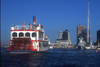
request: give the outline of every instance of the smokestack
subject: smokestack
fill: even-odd
[[[35,24],[36,20],[36,16],[33,16],[33,24]]]

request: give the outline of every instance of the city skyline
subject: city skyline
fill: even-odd
[[[42,0],[37,1],[35,0],[29,0],[31,1],[26,0],[22,1],[18,0],[11,0],[9,1],[5,0],[1,0],[1,41],[4,45],[5,44],[9,45],[10,39],[10,30],[13,25],[11,24],[19,25],[23,25],[23,24],[25,20],[25,25],[28,25],[30,22],[32,25],[33,21],[32,23],[33,16],[36,16],[37,22],[38,23],[42,24],[45,31],[46,35],[48,35],[49,40],[50,38],[51,43],[54,43],[55,41],[58,37],[58,33],[61,29],[62,30],[68,29],[70,33],[70,38],[72,42],[72,43],[76,44],[77,42],[77,26],[80,24],[86,27],[87,29],[87,23],[88,7],[88,3],[89,1],[90,17],[90,34],[94,39],[96,42],[97,36],[96,38],[97,34],[96,31],[100,29],[100,11],[99,6],[100,8],[99,0],[94,1],[92,0],[86,0],[82,1],[78,0],[77,1],[73,0],[47,0],[49,1],[44,0],[40,1]]]

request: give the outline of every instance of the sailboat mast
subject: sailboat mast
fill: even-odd
[[[89,1],[88,3],[88,22],[87,33],[87,43],[89,43]]]

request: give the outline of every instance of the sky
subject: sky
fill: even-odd
[[[11,24],[19,25],[23,25],[24,21],[25,21],[25,25],[28,25],[30,22],[32,25],[33,16],[36,16],[37,20],[37,24],[42,24],[45,31],[45,35],[47,35],[52,43],[54,43],[56,39],[58,39],[60,29],[61,31],[65,31],[67,29],[70,33],[70,38],[73,44],[76,44],[77,40],[77,26],[80,24],[86,27],[87,29],[88,6],[88,1],[89,3],[90,20],[90,34],[93,38],[95,42],[96,41],[97,35],[97,30],[99,30],[100,28],[100,0],[1,0],[1,42],[4,44],[9,45],[10,37],[10,31],[12,26],[14,26]]]

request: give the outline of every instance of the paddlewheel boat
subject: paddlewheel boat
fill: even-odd
[[[30,25],[25,25],[25,21],[23,25],[16,25],[15,27],[15,24],[12,28],[11,26],[11,36],[10,45],[10,49],[7,49],[7,51],[17,50],[26,51],[44,51],[48,50],[49,47],[48,46],[49,40],[47,35],[45,38],[45,32],[42,25],[41,24],[37,24],[36,26],[35,22],[34,17],[33,15],[33,25],[29,24]]]

